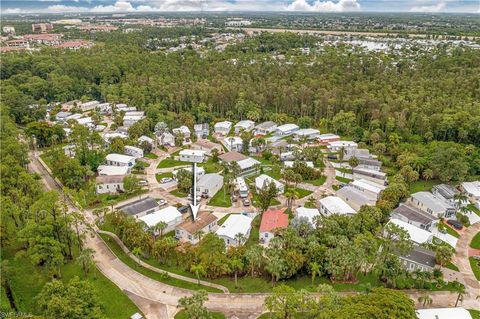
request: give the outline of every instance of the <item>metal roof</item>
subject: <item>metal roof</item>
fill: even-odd
[[[160,206],[159,205],[156,200],[150,197],[147,197],[142,199],[117,207],[117,210],[119,210],[129,215],[135,215],[149,210],[158,208]]]

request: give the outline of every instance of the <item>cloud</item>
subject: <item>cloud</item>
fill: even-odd
[[[327,12],[335,12],[356,11],[360,10],[360,5],[357,0],[339,0],[338,2],[328,1],[315,0],[314,2],[310,3],[305,0],[295,0],[284,8],[288,11]]]
[[[415,6],[410,9],[411,12],[431,12],[433,13],[438,12],[443,12],[446,6],[446,1],[443,1],[435,5],[431,5]]]
[[[52,6],[48,6],[44,11],[50,13],[63,13],[82,12],[88,12],[90,8],[73,6],[57,5],[50,5]]]
[[[6,9],[1,11],[2,14],[17,14],[24,13],[24,11],[19,8],[8,8]]]

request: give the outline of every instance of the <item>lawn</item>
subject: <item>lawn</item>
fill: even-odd
[[[155,175],[157,182],[161,183],[160,182],[160,180],[163,178],[171,178],[173,177],[173,173],[171,172],[167,172],[165,173],[157,174]]]
[[[203,167],[205,171],[205,173],[217,173],[221,171],[223,169],[221,165],[218,163],[213,162],[210,158],[207,162],[199,164],[198,166],[201,167]]]
[[[475,213],[480,217],[480,210],[473,205],[474,204],[471,204],[467,205],[467,208]]]
[[[150,152],[145,154],[144,155],[145,158],[153,159],[157,159],[159,157],[155,154]]]
[[[280,180],[282,177],[281,170],[279,169],[268,169],[270,170],[265,170],[264,173],[269,176],[273,178],[273,179]]]
[[[173,286],[193,290],[198,290],[202,289],[211,292],[221,292],[220,290],[213,288],[196,284],[173,278],[165,274],[159,273],[145,268],[140,266],[124,252],[118,244],[108,235],[104,234],[99,234],[118,258],[129,267],[146,276],[157,281]]]
[[[176,189],[172,191],[169,193],[175,196],[180,198],[184,198],[188,196],[188,194],[181,191],[182,190]]]
[[[351,169],[350,169],[339,167],[340,168],[335,168],[335,170],[336,170],[343,173],[348,174],[353,174],[353,170]]]
[[[446,227],[447,233],[457,238],[461,237],[460,236],[460,234],[451,227],[448,225],[446,225]]]
[[[445,267],[454,271],[457,271],[458,273],[459,269],[455,264],[454,265],[451,261],[449,262],[445,265]]]
[[[259,243],[259,229],[261,221],[261,216],[263,215],[257,215],[253,220],[251,225],[252,227],[251,228],[250,235],[245,245],[246,246],[248,247],[255,244]],[[244,279],[248,278],[252,279],[253,278],[247,277]]]
[[[75,201],[79,203],[83,208],[100,208],[117,204],[119,202],[147,193],[148,191],[147,189],[143,189],[133,193],[111,194],[96,194],[93,196],[87,196],[87,192],[77,192],[73,194]]]
[[[418,181],[410,184],[409,187],[410,193],[414,193],[422,191],[430,191],[432,188],[434,186],[441,183],[439,180],[431,180],[427,181]]]
[[[271,161],[266,159],[261,156],[252,156],[252,158],[253,158],[261,163],[262,166],[271,166],[273,165]]]
[[[472,319],[480,319],[480,310],[468,309],[468,310],[470,313],[472,317]]]
[[[336,180],[342,183],[348,184],[349,183],[353,180],[346,178],[338,176],[336,176]]]
[[[181,309],[174,317],[174,319],[190,319],[186,316],[188,315],[182,310]],[[214,319],[224,319],[226,318],[224,314],[219,312],[212,312],[212,317],[209,318]]]
[[[220,207],[232,207],[231,196],[229,192],[225,192],[223,191],[225,190],[221,189],[208,201],[208,205]]]
[[[277,198],[273,198],[271,201],[269,206],[273,206],[280,205],[281,203]],[[256,192],[253,192],[253,199],[252,197],[253,201],[252,202],[254,206],[258,206],[256,204],[258,201],[258,196]]]
[[[161,161],[160,161],[157,167],[158,168],[169,168],[173,167],[180,166],[188,165],[188,163],[182,161],[176,160],[172,158],[167,158]]]
[[[479,266],[480,261],[477,260],[472,257],[469,257],[469,259],[470,265],[474,274],[476,278],[476,279],[480,281],[480,264]]]
[[[294,191],[297,197],[297,199],[300,199],[305,197],[308,196],[313,193],[312,191],[300,188],[296,187],[298,188],[294,188]]]
[[[226,220],[231,214],[226,214],[226,215],[219,220],[218,220],[217,224],[220,226],[223,225],[223,224]]]
[[[480,232],[476,234],[472,240],[470,244],[471,247],[476,249],[480,249]]]
[[[308,180],[304,182],[310,184],[311,184],[315,186],[320,186],[324,184],[326,180],[326,176],[323,176],[323,175],[318,179],[312,180]]]
[[[8,263],[12,271],[10,282],[15,303],[18,311],[23,312],[36,314],[37,311],[34,298],[41,290],[43,286],[49,279],[42,269],[32,265],[26,257],[14,258],[12,251],[2,250],[3,258],[8,259]],[[99,271],[95,269],[95,275],[90,273],[87,279],[93,286],[102,305],[102,308],[106,318],[128,318],[136,312],[140,312],[133,302],[114,284],[109,280]],[[85,279],[80,265],[73,262],[69,262],[61,267],[62,281],[67,282],[76,276]]]

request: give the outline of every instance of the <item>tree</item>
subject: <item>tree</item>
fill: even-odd
[[[238,272],[243,270],[244,266],[243,262],[240,258],[236,257],[230,260],[230,269],[234,272],[235,286],[236,287],[238,287]]]
[[[198,291],[193,293],[192,297],[183,297],[179,299],[178,306],[183,309],[186,317],[190,319],[209,319],[213,318],[211,313],[204,307],[204,303],[208,300],[207,292],[203,290]]]
[[[466,290],[464,285],[456,281],[454,283],[454,288],[457,293],[458,293],[457,298],[455,303],[455,307],[457,307],[459,302],[463,302],[463,298],[465,293],[466,293]]]
[[[291,319],[295,318],[296,314],[300,313],[305,311],[305,307],[308,303],[309,297],[307,292],[302,290],[301,291],[297,291],[293,288],[283,284],[273,288],[273,291],[271,295],[265,298],[264,304],[266,309],[271,313],[272,318],[285,319]]]
[[[321,266],[317,263],[315,262],[313,262],[309,264],[309,266],[311,274],[312,281],[312,285],[314,284],[315,278],[318,274],[319,277],[322,273],[321,270]]]
[[[94,251],[90,248],[84,248],[80,253],[76,260],[77,263],[81,265],[85,278],[93,267],[94,270],[94,274],[95,272],[95,265],[93,257]]]
[[[436,249],[435,258],[437,263],[442,267],[450,262],[452,258],[454,253],[453,249],[446,245],[438,245]]]
[[[193,185],[193,173],[184,169],[181,169],[177,171],[177,177],[176,175],[178,189],[185,193],[189,192]]]
[[[254,277],[254,275],[255,269],[259,269],[263,261],[263,247],[260,245],[257,244],[250,246],[247,250],[245,254],[249,266],[251,271],[251,276]]]
[[[205,268],[200,264],[195,264],[190,267],[190,272],[193,272],[197,278],[198,282],[198,285],[200,285],[200,278],[201,276],[205,276],[206,274]]]
[[[167,228],[168,224],[166,222],[162,221],[161,221],[155,225],[154,228],[154,232],[157,233],[157,231],[160,235],[160,239],[161,238],[163,237],[163,233],[166,228]]]
[[[124,188],[126,193],[137,193],[139,190],[140,192],[141,187],[139,183],[139,179],[137,177],[132,174],[130,175],[125,176],[123,183],[124,183]]]
[[[260,208],[262,212],[268,209],[272,201],[277,195],[278,191],[274,182],[266,182],[258,192],[258,196],[259,208]]]
[[[104,318],[97,296],[92,285],[86,281],[82,281],[77,277],[75,277],[66,284],[58,280],[47,283],[35,299],[44,316],[49,318],[68,319],[99,318]]]
[[[358,158],[357,158],[353,156],[353,157],[350,158],[348,162],[351,167],[354,168],[359,165],[359,161]]]

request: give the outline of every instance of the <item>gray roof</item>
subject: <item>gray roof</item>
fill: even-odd
[[[446,202],[443,198],[439,197],[436,196],[429,192],[427,192],[421,191],[423,192],[418,192],[411,195],[412,197],[422,203],[427,207],[433,210],[434,212],[443,211],[450,209],[455,209],[451,205]]]
[[[386,179],[386,175],[384,172],[378,171],[374,171],[369,169],[361,168],[360,168],[356,167],[358,168],[353,168],[353,172],[354,174],[356,173],[361,175],[368,176],[373,178],[382,179],[382,180]]]
[[[411,221],[417,222],[426,225],[438,219],[434,216],[430,214],[424,212],[419,209],[402,203],[397,208],[393,210],[393,214],[399,215],[402,216]]]
[[[66,112],[60,111],[62,112],[59,112],[55,115],[57,119],[58,118],[64,118],[72,114],[71,112]]]
[[[273,127],[275,127],[277,124],[275,122],[271,121],[268,121],[261,123],[256,126],[255,128],[266,129]]]
[[[459,193],[459,191],[452,186],[447,184],[440,184],[433,187],[433,191],[437,193],[444,198],[448,200],[449,200],[453,199],[455,195]]]
[[[148,210],[158,208],[159,206],[156,200],[150,197],[147,197],[142,199],[117,207],[117,209],[129,215],[135,215],[143,212]]]
[[[433,268],[435,265],[435,253],[432,251],[423,248],[418,246],[414,246],[414,247],[410,252],[405,255],[401,256],[399,256],[400,258],[409,260],[425,266]]]
[[[374,166],[381,167],[382,165],[382,164],[379,160],[373,159],[362,158],[358,158],[358,163],[363,165]]]
[[[218,182],[222,182],[223,180],[223,176],[220,175],[215,173],[209,173],[211,174],[206,174],[204,175],[198,180],[197,185],[199,187],[208,187],[208,186],[216,184]]]
[[[340,189],[336,192],[338,197],[342,198],[343,199],[348,203],[352,202],[357,204],[361,206],[364,205],[368,204],[369,202],[376,201],[376,199],[373,195],[369,196],[365,193],[352,186],[345,186]]]

